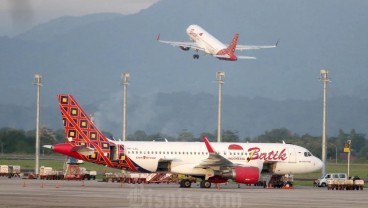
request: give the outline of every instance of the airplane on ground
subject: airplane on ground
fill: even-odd
[[[254,184],[258,182],[260,177],[260,173],[275,174],[279,175],[305,173],[317,171],[322,168],[323,164],[321,160],[314,156],[306,149],[302,147],[290,144],[280,143],[210,143],[207,138],[203,135],[203,142],[185,142],[131,141],[117,141],[111,140],[104,136],[77,102],[72,95],[64,94],[59,94],[58,100],[67,139],[65,143],[43,146],[51,149],[55,152],[69,156],[78,159],[110,167],[129,171],[142,172],[157,172],[183,174],[197,177],[203,179],[199,186],[202,188],[210,188],[212,183],[223,183],[231,179],[238,183],[249,184]],[[191,181],[185,179],[180,182],[180,187],[187,188],[191,186]]]
[[[236,50],[242,51],[243,50],[253,50],[260,49],[275,48],[278,44],[278,40],[275,45],[267,45],[263,46],[251,45],[239,45],[237,44],[239,33],[236,33],[233,38],[231,44],[227,45],[221,42],[206,31],[201,27],[197,25],[191,25],[187,28],[186,32],[192,42],[184,42],[166,41],[160,40],[160,34],[158,34],[157,41],[179,47],[185,51],[192,49],[196,51],[196,54],[193,55],[193,59],[199,59],[198,51],[204,51],[205,54],[209,54],[221,60],[235,61],[238,59],[256,59],[256,57],[246,56],[237,56],[235,53]]]

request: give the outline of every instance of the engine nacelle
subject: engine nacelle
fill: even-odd
[[[232,171],[225,173],[223,173],[223,177],[225,178],[232,179],[236,182],[238,183],[249,184],[254,184],[258,182],[259,181],[260,173],[258,168],[256,167],[236,167],[232,169],[230,170]]]
[[[179,46],[182,50],[187,51],[191,48],[189,47]]]

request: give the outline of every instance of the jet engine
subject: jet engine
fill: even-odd
[[[249,184],[254,184],[258,182],[259,181],[260,173],[258,168],[256,167],[238,167],[240,166],[230,169],[232,170],[222,172],[222,176],[223,178],[232,179],[236,182],[238,183]]]

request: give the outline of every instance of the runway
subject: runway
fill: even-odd
[[[222,185],[220,189],[213,187],[210,189],[203,189],[199,188],[199,184],[192,184],[192,188],[183,189],[178,187],[178,184],[131,184],[109,183],[93,181],[60,181],[9,179],[0,177],[0,207],[114,207],[132,207],[163,208],[188,207],[195,208],[218,207],[224,208],[231,207],[302,207],[330,207],[336,208],[343,207],[366,208],[368,204],[367,194],[368,190],[358,191],[334,191],[323,188],[303,187],[296,187],[292,190],[274,189],[266,189],[259,187],[241,185],[238,189],[236,184]]]

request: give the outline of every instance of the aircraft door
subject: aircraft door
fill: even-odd
[[[113,161],[118,160],[118,148],[114,145],[110,145],[110,160]]]

